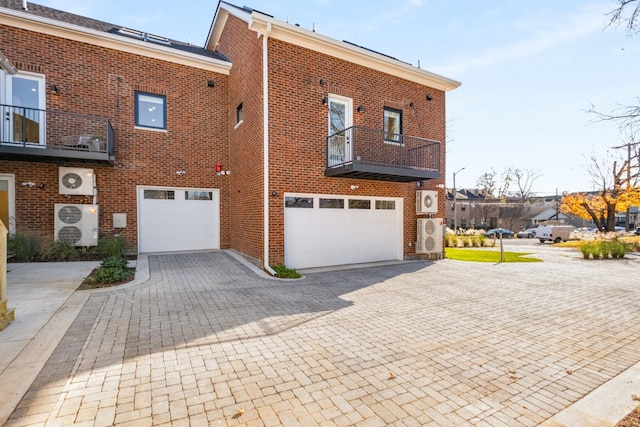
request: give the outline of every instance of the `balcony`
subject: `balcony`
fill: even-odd
[[[0,125],[0,159],[9,160],[44,162],[66,164],[113,165],[115,161],[114,150],[114,139],[113,130],[109,122],[108,118],[104,117],[47,110],[43,110],[0,104],[0,113],[3,119]]]
[[[440,178],[440,142],[426,139],[398,134],[393,134],[378,130],[355,126],[327,137],[327,166],[324,176],[400,182],[413,182]]]

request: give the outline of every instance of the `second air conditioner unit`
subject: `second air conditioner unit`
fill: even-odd
[[[59,168],[59,194],[70,195],[85,195],[89,196],[94,195],[94,173],[93,169],[62,167]]]
[[[433,214],[437,213],[438,207],[438,192],[430,190],[417,190],[416,193],[416,214]]]
[[[96,246],[98,241],[98,206],[87,204],[55,204],[55,229],[54,231],[55,239],[77,246]]]
[[[417,231],[416,254],[438,253],[442,252],[443,246],[443,218],[426,218],[426,219],[417,219]]]

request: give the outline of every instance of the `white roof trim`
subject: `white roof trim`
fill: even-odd
[[[215,51],[224,28],[230,13],[234,16],[246,22],[249,24],[251,20],[251,15],[222,1],[219,1],[215,16],[208,36],[205,43],[205,47],[210,50]]]
[[[5,8],[0,8],[0,25],[6,25],[40,33],[64,38],[151,58],[170,62],[227,75],[232,67],[230,63],[216,59],[198,55],[164,46],[99,31],[80,26]]]
[[[264,34],[268,24],[271,24],[271,31],[269,37],[322,53],[411,81],[445,91],[456,89],[461,83],[452,79],[421,69],[363,48],[333,39],[297,26],[279,21],[257,12],[252,12],[249,28],[259,34]]]

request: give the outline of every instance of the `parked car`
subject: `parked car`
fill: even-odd
[[[526,229],[517,233],[517,237],[520,238],[532,238],[536,236],[536,228],[530,228]]]
[[[574,230],[575,233],[595,233],[597,230],[597,228],[591,227],[579,227]]]
[[[636,235],[640,235],[640,227],[638,227],[637,229],[636,227],[635,234]]]
[[[506,229],[501,228],[498,228],[494,229],[490,229],[488,230],[484,233],[485,237],[494,238],[498,238],[502,235],[502,238],[509,238],[509,239],[514,237],[514,232],[511,231]]]

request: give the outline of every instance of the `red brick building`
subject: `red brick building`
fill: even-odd
[[[1,70],[0,101],[3,118],[0,152],[0,217],[13,232],[66,240],[80,246],[94,246],[99,238],[115,233],[125,236],[141,253],[232,248],[266,268],[277,263],[297,268],[431,256],[442,251],[438,243],[439,219],[444,217],[445,93],[460,84],[363,47],[332,39],[253,10],[220,1],[204,48],[29,3],[25,11],[22,2],[0,0]]]

